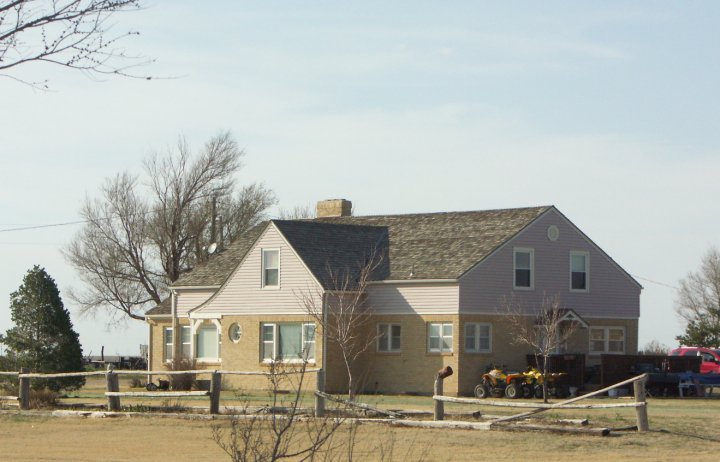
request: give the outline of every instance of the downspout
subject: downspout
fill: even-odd
[[[147,368],[148,374],[146,378],[146,383],[150,383],[152,380],[152,376],[148,373],[152,370],[151,367],[152,362],[151,360],[153,357],[153,349],[152,345],[153,337],[153,328],[152,324],[148,321],[148,342],[147,361],[146,359],[147,364]],[[147,320],[147,316],[145,319]]]
[[[326,329],[328,316],[327,309],[327,293],[323,290],[321,304],[322,302],[323,318],[323,340],[322,364],[321,367],[324,372],[324,377],[323,390],[327,389],[326,388],[326,384],[328,375],[327,370],[327,364],[326,360],[327,356],[327,340]]]
[[[171,316],[172,338],[172,360],[174,361],[177,356],[177,327],[178,325],[176,313],[177,312],[176,303],[177,303],[175,290],[171,290]]]

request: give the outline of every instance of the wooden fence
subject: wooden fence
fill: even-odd
[[[32,373],[26,368],[21,368],[20,372],[0,372],[0,376],[18,377],[19,383],[19,396],[0,396],[0,400],[17,400],[21,410],[28,410],[30,405],[30,379],[40,379],[95,376],[105,375],[106,379],[106,387],[107,407],[109,411],[121,411],[121,397],[167,398],[172,397],[192,397],[205,396],[209,398],[209,413],[219,415],[222,375],[262,375],[266,376],[311,373],[316,373],[315,414],[323,417],[325,406],[324,387],[324,371],[320,369],[306,369],[290,370],[284,369],[278,372],[207,370],[165,371],[114,370],[114,366],[109,365],[106,371],[55,373]],[[157,391],[135,392],[121,392],[119,388],[119,375],[163,376],[178,375],[182,374],[205,375],[210,374],[210,389],[206,391]]]
[[[645,385],[649,375],[643,374],[584,395],[553,404],[539,403],[518,403],[510,401],[498,402],[472,398],[449,397],[442,394],[443,387],[442,383],[444,378],[448,376],[447,371],[441,370],[436,377],[433,397],[435,404],[434,417],[436,421],[444,420],[444,402],[450,402],[464,404],[505,407],[530,408],[534,410],[513,415],[495,418],[488,423],[487,428],[500,423],[523,419],[532,415],[552,409],[556,410],[569,409],[602,409],[632,407],[636,409],[637,427],[638,431],[645,432],[649,430]],[[634,401],[629,403],[573,405],[573,403],[601,394],[613,389],[629,385],[633,383],[634,391]]]

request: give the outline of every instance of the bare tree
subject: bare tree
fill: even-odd
[[[323,417],[313,416],[310,410],[303,406],[303,385],[308,374],[306,362],[301,365],[292,365],[272,362],[268,376],[271,399],[270,405],[262,409],[262,413],[254,412],[246,402],[240,414],[232,418],[229,425],[220,423],[211,426],[213,441],[235,462],[291,460],[320,460],[328,462],[350,462],[354,460],[405,460],[426,461],[431,442],[417,444],[414,437],[404,455],[395,453],[396,434],[390,428],[382,437],[363,441],[358,436],[359,423],[352,409],[341,403],[327,410]]]
[[[122,39],[139,33],[132,31],[110,34],[111,25],[108,20],[115,14],[140,9],[141,0],[0,0],[0,76],[6,76],[37,87],[47,87],[47,80],[39,82],[29,82],[7,73],[18,67],[31,62],[49,63],[98,75],[119,75],[133,77],[150,78],[146,76],[132,75],[131,69],[149,63],[148,59],[127,54],[119,45]]]
[[[637,352],[638,354],[645,355],[668,355],[671,349],[671,348],[655,339],[653,339],[645,345],[643,349]]]
[[[680,286],[675,304],[676,313],[687,322],[685,334],[675,337],[683,345],[714,347],[720,346],[720,251],[714,247],[710,247],[704,256],[698,271],[689,273],[686,278],[680,281]]]
[[[291,208],[287,209],[281,207],[278,214],[278,218],[282,220],[287,220],[308,219],[315,218],[315,213],[310,206],[306,204],[307,205],[297,205]]]
[[[306,418],[302,411],[303,395],[302,391],[306,373],[306,362],[297,368],[286,369],[287,366],[281,363],[271,363],[268,377],[272,402],[269,407],[270,415],[246,415],[231,419],[229,431],[218,425],[212,425],[212,437],[215,442],[234,462],[291,460],[305,460],[312,459],[320,452],[337,451],[339,448],[333,440],[333,435],[345,419],[338,417]],[[289,399],[282,400],[283,395],[279,391],[288,389],[292,390]],[[281,407],[286,409],[281,413],[277,412]]]
[[[307,314],[320,326],[324,341],[331,348],[336,348],[342,359],[348,379],[348,399],[351,400],[359,387],[355,379],[354,364],[379,337],[372,327],[373,312],[366,299],[366,291],[368,284],[380,269],[385,259],[382,252],[373,250],[363,262],[359,262],[356,268],[333,268],[328,265],[326,269],[330,288],[324,292],[319,289],[312,291],[301,291],[298,296]]]
[[[222,133],[209,141],[194,160],[187,144],[182,138],[176,148],[150,158],[145,165],[146,180],[144,185],[137,176],[123,173],[107,180],[101,189],[100,197],[86,200],[80,212],[86,223],[63,252],[67,260],[77,271],[83,287],[72,290],[70,294],[84,313],[94,313],[99,309],[108,309],[115,321],[127,318],[142,320],[145,309],[161,302],[167,293],[167,286],[207,257],[206,246],[221,239],[210,231],[217,228],[223,242],[230,242],[263,219],[267,209],[275,203],[275,195],[261,184],[252,184],[235,192],[235,178],[243,153],[229,133]],[[215,226],[220,216],[224,217],[223,226]]]
[[[510,332],[510,339],[513,343],[529,347],[532,351],[544,377],[548,377],[549,358],[552,354],[557,353],[568,341],[576,331],[577,325],[575,321],[564,321],[567,310],[562,307],[559,296],[549,297],[544,295],[539,307],[525,307],[521,301],[514,297],[503,300],[502,307]],[[547,403],[547,380],[543,380],[543,398]]]

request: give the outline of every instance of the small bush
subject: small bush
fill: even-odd
[[[196,380],[196,374],[187,373],[187,374],[170,375],[169,380],[171,389],[181,391],[191,391]],[[170,371],[177,371],[194,370],[196,367],[196,363],[194,359],[180,358],[175,358],[174,360],[165,366]]]
[[[145,387],[145,383],[141,378],[137,377],[132,377],[130,381],[130,388],[143,388]]]
[[[56,407],[58,402],[58,394],[52,390],[46,389],[40,390],[30,390],[29,405],[30,409],[43,409]]]

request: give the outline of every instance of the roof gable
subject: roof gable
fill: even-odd
[[[481,211],[369,216],[329,217],[307,220],[272,220],[277,228],[320,283],[327,289],[332,288],[330,269],[337,275],[349,275],[350,279],[373,255],[382,260],[372,280],[457,279],[548,210],[550,206],[536,207]],[[264,222],[244,234],[225,250],[181,277],[172,287],[203,286],[220,286],[225,282],[268,226],[269,222]]]

